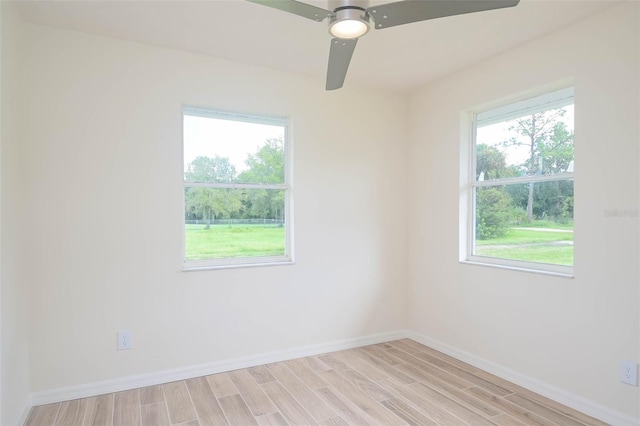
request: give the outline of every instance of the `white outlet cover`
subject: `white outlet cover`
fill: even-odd
[[[119,331],[117,334],[117,349],[120,350],[128,350],[132,348],[132,332],[130,331]]]
[[[620,369],[620,378],[621,382],[634,386],[638,386],[638,364],[632,361],[625,360],[621,362]]]

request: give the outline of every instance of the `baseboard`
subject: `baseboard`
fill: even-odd
[[[459,350],[441,342],[421,334],[408,330],[407,337],[422,344],[495,375],[534,392],[607,423],[618,426],[635,426],[640,425],[640,420],[596,403],[587,399],[551,385],[509,369],[464,351]]]
[[[361,337],[344,339],[329,342],[251,356],[162,371],[98,382],[60,388],[34,393],[31,399],[33,405],[40,405],[82,398],[127,390],[187,379],[250,367],[297,358],[315,355],[395,340],[407,337],[407,331],[402,330],[392,332],[380,333]]]
[[[31,397],[27,397],[27,398],[23,404],[23,409],[21,415],[18,420],[19,421],[15,424],[22,425],[26,424],[29,414],[33,405]]]

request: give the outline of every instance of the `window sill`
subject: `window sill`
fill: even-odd
[[[193,266],[184,264],[182,268],[182,272],[192,272],[214,270],[228,269],[249,268],[261,267],[282,266],[295,265],[295,261],[291,260],[287,260],[285,261],[259,262],[249,263],[220,264],[214,265],[203,265]]]
[[[471,265],[501,269],[511,270],[521,272],[538,274],[543,275],[571,279],[575,278],[573,272],[568,273],[566,272],[553,271],[540,269],[529,268],[520,266],[508,265],[484,262],[475,260],[460,260],[459,262],[462,264]]]

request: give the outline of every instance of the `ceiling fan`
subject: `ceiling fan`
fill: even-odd
[[[334,90],[342,87],[358,38],[366,34],[370,28],[370,21],[373,20],[372,26],[378,30],[415,22],[444,17],[516,6],[520,0],[407,0],[367,7],[369,0],[337,0],[338,6],[332,10],[328,10],[295,0],[248,0],[248,1],[277,9],[319,22],[329,17],[329,32],[334,37],[331,41],[326,86],[326,90]]]

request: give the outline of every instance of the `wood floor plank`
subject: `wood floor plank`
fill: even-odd
[[[164,402],[164,394],[163,390],[162,385],[155,385],[147,387],[140,389],[140,397],[141,405],[155,404],[160,402]]]
[[[290,425],[317,425],[317,423],[314,419],[296,400],[277,380],[260,385],[265,392],[278,409],[278,410]]]
[[[398,395],[397,399],[405,400],[420,412],[435,423],[443,425],[453,425],[459,423],[460,420],[443,408],[437,404],[432,402],[428,399],[422,397],[406,386],[397,385],[391,380],[378,382],[391,392]]]
[[[371,346],[379,348],[384,350],[392,348],[391,344],[387,342],[388,343],[382,343],[371,345]]]
[[[557,402],[542,396],[508,381],[482,370],[478,370],[475,374],[493,382],[520,395],[524,396],[530,399],[555,410],[567,416],[577,420],[587,425],[594,426],[608,426],[608,424],[577,411],[570,408]]]
[[[382,405],[398,416],[404,419],[409,425],[430,426],[438,426],[437,424],[413,408],[398,399],[393,399],[382,401]]]
[[[411,342],[414,347],[420,347],[419,353],[425,353],[442,360],[448,363],[456,366],[470,373],[474,373],[480,370],[479,369],[469,364],[459,360],[452,357],[427,346],[424,346],[416,342],[409,339],[403,339],[402,341],[407,343]]]
[[[408,385],[409,388],[423,398],[432,402],[456,417],[470,424],[485,426],[491,426],[493,423],[474,411],[463,405],[449,398],[430,387],[420,382]]]
[[[293,359],[295,360],[286,361],[284,364],[299,378],[309,387],[312,389],[317,389],[322,387],[326,387],[328,384],[306,364],[303,360],[299,359]]]
[[[54,424],[58,413],[60,409],[61,405],[59,402],[54,404],[50,404],[38,406],[33,407],[25,424],[25,426],[50,426]]]
[[[141,426],[170,426],[170,421],[168,416],[167,407],[164,401],[160,402],[147,404],[141,406]]]
[[[163,388],[168,409],[170,420],[172,424],[189,422],[197,419],[196,413],[194,408],[186,385],[184,381],[179,381],[166,384],[163,385]]]
[[[320,426],[349,426],[349,423],[348,423],[340,417],[338,416],[339,417],[335,417],[327,419],[326,419],[320,422]]]
[[[439,390],[454,391],[464,389],[458,385],[450,383],[447,381],[432,375],[412,365],[406,363],[395,366],[398,369],[407,375],[416,379],[416,383],[420,383],[427,384],[432,387],[435,387]]]
[[[208,426],[206,425],[201,425],[199,421],[197,420],[192,420],[192,421],[176,424],[172,425],[175,426]],[[114,426],[116,426],[115,424]]]
[[[228,396],[219,399],[219,402],[228,420],[231,425],[247,425],[245,426],[253,425],[258,426],[258,423],[242,398],[239,394]]]
[[[448,388],[444,388],[435,383],[430,383],[429,386],[430,387],[453,401],[487,418],[491,418],[500,414],[502,412],[497,410],[490,405],[474,397],[473,397],[463,390],[451,387]]]
[[[381,348],[377,345],[372,345],[359,348],[363,351],[383,361],[392,366],[403,363],[405,362],[401,360],[388,353],[387,351]]]
[[[114,404],[114,394],[108,394],[87,398],[84,418],[82,424],[85,426],[96,426],[111,425],[113,424]]]
[[[210,425],[228,425],[229,423],[218,401],[210,387],[206,378],[201,377],[190,379],[185,381],[188,390],[199,421],[203,424]]]
[[[356,355],[360,357],[363,361],[368,363],[385,372],[389,378],[398,382],[404,385],[416,382],[417,380],[403,373],[392,365],[388,363],[382,359],[375,356],[372,353],[359,349],[355,351]]]
[[[324,355],[319,358],[328,365],[335,371],[362,390],[369,395],[375,400],[379,402],[385,400],[393,398],[393,395],[390,394],[375,383],[353,369],[349,366],[332,355]]]
[[[392,347],[410,354],[413,354],[421,351],[422,349],[418,344],[414,342],[409,339],[401,339],[390,342],[389,343]]]
[[[316,372],[321,372],[330,370],[331,368],[321,361],[318,357],[319,356],[311,356],[303,359],[303,362],[307,363],[310,368]]]
[[[499,426],[526,426],[525,424],[518,420],[506,414],[501,414],[491,419],[492,421],[493,422]]]
[[[261,365],[254,367],[248,368],[247,371],[253,378],[257,384],[261,384],[276,380],[271,374],[265,365]]]
[[[140,408],[139,389],[129,390],[130,391],[119,392],[114,394],[114,408],[113,421],[114,425],[123,426],[140,426]]]
[[[277,411],[277,409],[271,401],[265,394],[261,387],[255,383],[253,379],[246,370],[238,370],[229,373],[234,384],[237,389],[254,416],[259,416]]]
[[[526,410],[536,414],[559,425],[578,426],[584,426],[584,424],[578,421],[529,399],[523,396],[515,394],[504,397],[509,401]]]
[[[256,419],[260,426],[288,426],[289,424],[279,412],[275,412],[264,415],[256,417]]]
[[[449,384],[460,389],[464,389],[473,386],[472,383],[451,374],[427,363],[407,353],[394,348],[387,351],[388,352],[405,361],[406,364],[399,367],[404,367],[407,365],[418,369],[429,376]]]
[[[407,422],[389,411],[361,389],[343,377],[333,370],[322,372],[321,376],[344,397],[350,401],[374,420],[377,424],[388,425],[403,425]]]
[[[457,377],[482,388],[498,396],[505,396],[513,393],[513,392],[482,378],[475,375],[465,370],[446,361],[427,353],[417,352],[413,354],[413,356],[425,362]]]
[[[510,402],[505,399],[492,394],[478,387],[473,387],[465,391],[478,398],[499,410],[529,425],[553,426],[553,423]]]
[[[231,379],[229,373],[220,373],[218,374],[206,376],[206,378],[214,394],[218,398],[233,395],[238,393],[238,390]]]
[[[82,399],[78,399],[76,400],[68,401],[61,403],[60,409],[57,415],[55,423],[56,426],[76,426],[82,424],[86,407],[86,400]]]
[[[355,350],[344,350],[331,355],[340,360],[353,369],[357,371],[372,381],[384,380],[389,378],[388,374],[363,360],[363,359],[356,355]]]
[[[357,425],[365,425],[374,423],[374,420],[365,413],[348,399],[338,393],[332,387],[328,386],[327,387],[316,389],[316,393],[337,413],[350,424]]]
[[[335,412],[294,374],[290,369],[286,367],[284,363],[269,364],[267,367],[272,377],[275,377],[278,381],[313,417],[317,421],[336,416]]]

